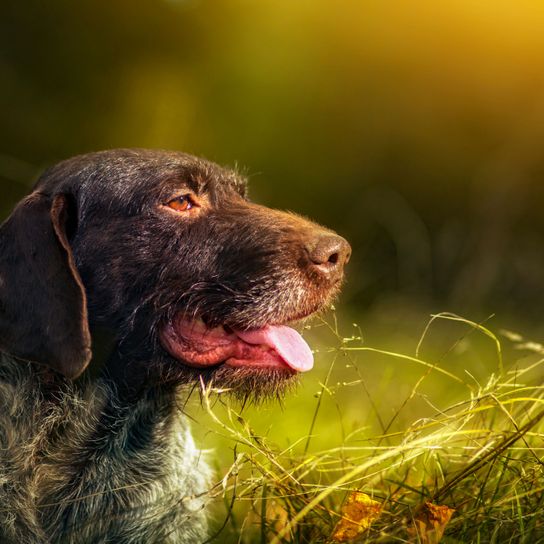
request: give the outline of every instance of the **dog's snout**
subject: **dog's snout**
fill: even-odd
[[[310,242],[308,242],[306,247],[310,261],[310,265],[331,278],[334,279],[342,274],[344,266],[349,260],[351,253],[351,248],[348,242],[342,237],[332,233],[320,233],[313,238]]]

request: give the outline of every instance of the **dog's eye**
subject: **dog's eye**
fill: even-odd
[[[184,212],[190,210],[194,205],[191,199],[190,195],[183,195],[170,200],[167,204],[167,206],[178,212]]]

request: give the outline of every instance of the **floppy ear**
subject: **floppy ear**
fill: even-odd
[[[58,195],[52,198],[36,192],[24,199],[0,228],[0,350],[19,359],[45,364],[67,377],[74,378],[83,372],[91,358],[91,341],[87,317],[86,296],[79,274],[76,268],[66,232],[68,217],[68,198],[64,195]]]

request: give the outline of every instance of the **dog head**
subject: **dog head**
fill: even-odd
[[[143,384],[159,381],[188,382],[201,378],[220,387],[249,392],[270,391],[312,366],[311,350],[290,324],[302,320],[326,306],[338,292],[343,278],[343,269],[350,256],[350,245],[336,234],[294,214],[269,209],[248,201],[246,182],[236,173],[183,153],[143,150],[115,150],[79,156],[61,163],[46,171],[0,229],[0,349],[15,357],[45,365],[72,379],[82,374],[91,358],[91,332],[99,328],[113,331],[116,346],[108,364],[109,373],[128,383],[137,375]]]

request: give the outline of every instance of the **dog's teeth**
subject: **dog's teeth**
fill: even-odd
[[[196,319],[193,324],[193,330],[197,331],[198,332],[203,332],[207,330],[207,328],[204,322],[201,318],[197,319]]]
[[[213,336],[224,336],[227,334],[223,326],[221,326],[221,325],[209,330],[208,333],[209,334]]]

